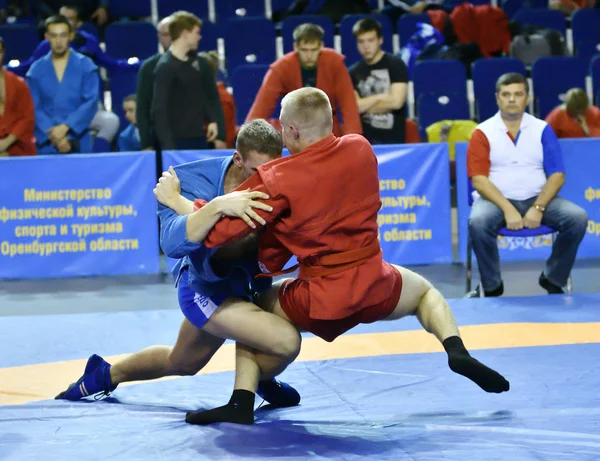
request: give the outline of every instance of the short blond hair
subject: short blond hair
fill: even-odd
[[[325,92],[317,88],[305,87],[288,93],[281,101],[281,107],[289,119],[288,121],[296,126],[298,130],[316,131],[314,133],[330,133],[333,127],[332,112],[332,108],[329,98]]]
[[[579,88],[572,88],[567,92],[565,100],[565,106],[568,113],[573,116],[584,114],[589,106],[589,101],[586,93],[583,89]]]
[[[171,40],[175,41],[179,38],[184,31],[191,31],[197,26],[201,28],[202,26],[202,20],[193,14],[189,12],[185,11],[177,11],[170,16],[171,19],[168,26],[169,30],[169,35],[171,36]]]

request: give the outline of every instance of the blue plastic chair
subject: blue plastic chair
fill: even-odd
[[[587,66],[584,60],[578,57],[564,56],[539,57],[533,64],[531,73],[532,77],[536,110],[539,118],[545,119],[548,114],[557,106],[561,104],[563,95],[571,88],[586,88],[586,84]]]
[[[566,35],[566,24],[564,15],[560,12],[556,10],[532,8],[525,8],[518,11],[512,19],[523,25],[529,25],[557,30],[565,37]]]
[[[105,30],[105,35],[106,53],[111,56],[118,59],[127,59],[131,57],[136,57],[141,60],[145,59],[152,56],[158,52],[158,45],[157,30],[153,24],[145,22],[116,22],[108,25]]]
[[[229,75],[232,75],[237,66],[248,64],[265,64],[269,65],[275,61],[276,57],[276,35],[275,28],[272,22],[265,18],[257,18],[251,17],[249,18],[231,19],[226,23],[224,35],[225,45],[226,67]]]
[[[233,90],[233,94],[236,104],[236,124],[241,125],[244,123],[248,113],[262,84],[264,77],[269,69],[269,64],[263,65],[241,65],[236,68],[231,75],[231,82]]]
[[[600,51],[595,47],[600,43],[600,9],[596,8],[582,8],[575,11],[571,18],[571,26],[573,34],[573,43],[578,55],[584,57],[589,62],[592,56]]]
[[[413,71],[414,97],[416,104],[416,110],[418,115],[419,107],[418,103],[421,94],[428,93],[439,93],[443,94],[456,93],[462,93],[467,94],[467,77],[465,67],[460,61],[448,59],[428,59],[430,60],[417,61]]]
[[[509,237],[531,237],[552,234],[553,244],[557,230],[551,227],[543,225],[535,229],[524,228],[520,230],[511,230],[504,227],[498,231],[498,235]],[[466,275],[466,291],[467,293],[471,291],[472,281],[472,249],[470,235],[467,235]],[[470,208],[473,203],[473,195],[474,189],[471,181],[469,178],[467,183],[468,191],[468,202]],[[566,292],[570,294],[572,293],[572,283],[571,276],[569,276],[566,288]],[[467,228],[467,233],[469,233],[468,226]]]
[[[419,109],[418,122],[419,132],[422,139],[427,139],[427,127],[441,120],[469,120],[470,116],[469,105],[466,93],[454,93],[444,92],[442,93],[422,93],[419,97],[417,103]]]
[[[0,37],[4,38],[5,53],[4,62],[7,63],[11,60],[15,59],[22,62],[27,60],[33,53],[37,47],[40,41],[38,33],[35,25],[20,24],[18,25],[4,25],[0,26]]]
[[[417,32],[417,23],[424,23],[431,24],[429,17],[426,13],[421,14],[404,14],[398,18],[397,25],[397,29],[399,38],[399,42],[400,48],[404,47],[409,40],[412,35]]]
[[[589,70],[592,80],[593,94],[596,95],[596,105],[600,104],[600,55],[596,55],[592,60],[589,66]]]

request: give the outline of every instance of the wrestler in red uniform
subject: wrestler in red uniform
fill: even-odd
[[[503,392],[509,390],[509,383],[502,376],[471,357],[462,342],[453,315],[441,294],[422,277],[404,268],[384,262],[378,239],[377,213],[381,205],[377,161],[371,145],[361,135],[349,135],[339,138],[331,134],[331,107],[326,95],[319,89],[304,88],[290,93],[283,99],[281,117],[284,140],[292,155],[260,166],[257,173],[240,185],[238,190],[266,191],[270,198],[264,202],[273,207],[271,212],[256,210],[267,222],[260,243],[259,261],[272,275],[280,270],[293,254],[298,257],[299,279],[283,281],[276,300],[266,300],[266,309],[288,319],[297,326],[330,341],[360,323],[396,319],[412,314],[417,316],[424,328],[438,338],[448,353],[450,369],[471,379],[488,392]],[[253,231],[244,220],[225,218],[218,222],[203,242],[209,247],[226,245]],[[235,420],[231,412],[237,408],[234,395],[228,405],[213,410],[188,414],[188,422],[203,424],[214,421]]]

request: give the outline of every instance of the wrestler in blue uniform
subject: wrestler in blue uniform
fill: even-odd
[[[255,279],[254,276],[260,273],[256,253],[239,260],[214,262],[210,259],[218,249],[205,247],[203,243],[190,242],[187,238],[186,229],[187,216],[180,216],[170,209],[159,204],[159,216],[161,224],[160,239],[161,247],[167,256],[178,260],[172,271],[178,291],[179,304],[184,315],[196,328],[202,328],[221,303],[230,296],[240,297],[251,301],[254,294],[268,290],[271,286],[273,280],[269,277]],[[224,195],[224,184],[226,173],[233,160],[232,156],[195,161],[177,166],[175,170],[181,182],[182,195],[191,200],[198,198],[209,201],[218,196]],[[98,355],[92,355],[89,359],[83,376],[64,392],[58,395],[56,399],[78,400],[88,396],[100,393],[107,394],[117,388],[111,384],[110,371],[111,366]],[[259,383],[258,395],[275,406],[295,406],[300,400],[299,394],[290,386],[274,379]]]

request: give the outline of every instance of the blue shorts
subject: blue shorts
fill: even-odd
[[[188,286],[188,270],[186,267],[182,273],[178,285],[178,297],[180,308],[187,320],[195,326],[200,329],[204,326],[226,297],[220,296],[218,300],[216,296],[211,298],[195,292]]]

